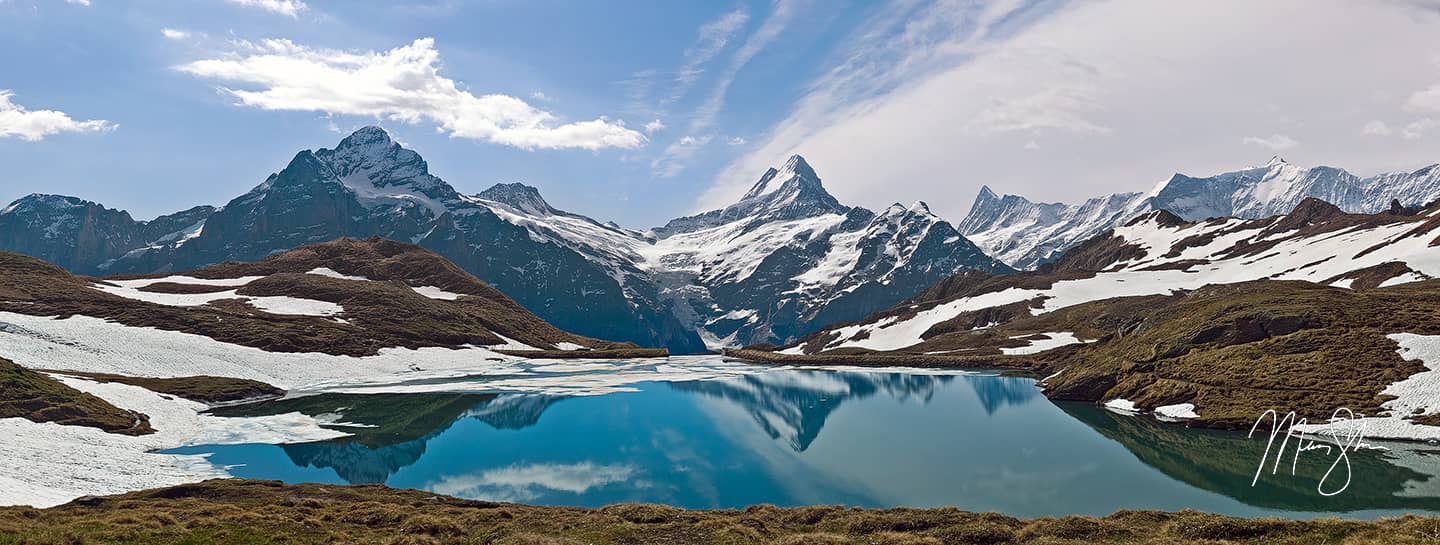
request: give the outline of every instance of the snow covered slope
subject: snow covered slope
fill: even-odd
[[[1345,288],[1366,288],[1440,278],[1440,203],[1422,210],[1412,209],[1369,215],[1346,214],[1332,205],[1313,198],[1301,202],[1290,214],[1255,220],[1222,218],[1189,223],[1165,211],[1150,212],[1114,229],[1111,234],[1088,241],[1045,268],[1004,279],[960,279],[950,291],[961,295],[927,299],[924,293],[914,302],[860,321],[816,333],[810,341],[787,349],[787,353],[810,353],[845,348],[887,351],[907,349],[925,342],[934,327],[965,313],[1021,304],[1024,314],[1043,314],[1097,300],[1119,297],[1168,294],[1214,284],[1228,284],[1262,279],[1299,280]]]
[[[1084,204],[1035,203],[1016,195],[999,196],[988,187],[982,188],[966,218],[958,224],[958,229],[988,253],[1016,267],[1030,268],[1059,256],[1065,250],[1149,211],[1165,210],[1187,220],[1201,220],[1213,217],[1263,218],[1286,213],[1307,198],[1319,198],[1351,213],[1376,213],[1387,209],[1394,200],[1405,206],[1424,205],[1440,197],[1440,165],[1433,165],[1411,172],[1393,172],[1362,178],[1341,169],[1329,167],[1302,168],[1275,157],[1265,165],[1199,178],[1177,174],[1148,193],[1119,193],[1087,200]]]

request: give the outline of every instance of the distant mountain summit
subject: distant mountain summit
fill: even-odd
[[[221,208],[201,207],[139,223],[125,213],[71,197],[31,195],[0,211],[0,248],[40,257],[78,273],[100,275],[163,272],[193,269],[230,261],[254,261],[301,246],[338,239],[378,237],[416,244],[443,256],[559,328],[579,334],[690,353],[727,344],[785,341],[833,321],[854,319],[896,303],[938,279],[969,268],[1006,273],[1008,266],[991,259],[923,205],[894,206],[880,214],[843,205],[826,191],[814,169],[798,155],[767,171],[741,200],[725,208],[674,220],[652,231],[631,230],[552,207],[536,188],[519,183],[502,183],[468,196],[431,174],[421,155],[400,145],[379,127],[364,127],[329,149],[299,151],[283,169]]]
[[[672,220],[662,227],[652,230],[661,237],[703,229],[746,219],[755,224],[796,219],[829,213],[846,214],[851,208],[841,204],[825,190],[813,168],[800,155],[792,155],[780,169],[769,168],[740,200],[723,208]]]
[[[1090,199],[1078,205],[1059,203],[1036,203],[1019,196],[998,194],[983,186],[966,218],[958,224],[958,229],[988,253],[1015,267],[1031,268],[1057,257],[1066,250],[1150,210],[1165,210],[1192,221],[1215,217],[1262,218],[1288,213],[1306,198],[1319,198],[1349,213],[1374,213],[1386,210],[1394,200],[1405,206],[1423,205],[1440,197],[1440,165],[1433,165],[1411,172],[1394,172],[1362,178],[1341,169],[1325,166],[1306,168],[1293,165],[1276,156],[1263,165],[1201,178],[1176,174],[1148,193],[1118,193]]]
[[[819,177],[800,155],[790,157],[781,168],[770,168],[739,201],[723,208],[674,220],[652,231],[658,239],[647,251],[662,270],[662,296],[671,300],[677,316],[688,319],[712,347],[790,340],[829,323],[853,319],[888,301],[897,302],[954,271],[974,269],[995,273],[1012,272],[1008,266],[991,259],[920,202],[908,207],[896,203],[879,215],[865,208],[844,206],[825,190]]]
[[[500,183],[475,195],[476,198],[497,202],[507,205],[519,212],[534,215],[556,215],[561,213],[552,207],[543,198],[537,188],[520,183]]]
[[[135,249],[177,244],[194,237],[205,220],[215,209],[209,206],[200,206],[147,221],[136,221],[126,212],[107,208],[97,203],[73,197],[43,194],[31,194],[17,200],[0,210],[0,249],[8,249],[34,256],[76,271],[93,271],[95,264],[124,254]]]

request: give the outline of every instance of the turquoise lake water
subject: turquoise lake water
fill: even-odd
[[[1351,484],[1343,493],[1325,498],[1315,487],[1335,458],[1319,451],[1303,453],[1292,477],[1290,454],[1278,474],[1264,473],[1257,485],[1250,485],[1264,452],[1264,439],[1158,423],[1148,416],[1119,415],[1091,405],[1054,403],[1043,397],[1032,379],[1001,376],[795,370],[775,370],[755,375],[712,380],[639,383],[630,391],[589,396],[561,397],[527,393],[324,394],[220,410],[224,416],[295,412],[342,415],[354,437],[308,444],[199,446],[169,452],[207,454],[237,477],[325,483],[381,483],[469,498],[556,505],[595,506],[618,502],[655,502],[690,508],[732,508],[761,503],[781,505],[840,504],[869,507],[946,506],[1024,516],[1110,513],[1118,509],[1193,509],[1237,515],[1303,517],[1329,514],[1363,517],[1440,509],[1440,447],[1389,443],[1390,450],[1358,452],[1350,456]]]

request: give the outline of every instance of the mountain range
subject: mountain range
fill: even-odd
[[[779,364],[812,362],[893,365],[976,365],[1025,368],[1042,376],[1047,397],[1104,403],[1121,411],[1152,411],[1160,417],[1215,427],[1244,428],[1268,408],[1293,409],[1311,422],[1327,422],[1336,406],[1373,416],[1359,420],[1367,437],[1440,439],[1440,406],[1430,368],[1436,364],[1426,342],[1440,331],[1440,201],[1423,208],[1398,206],[1375,214],[1352,214],[1314,197],[1303,200],[1290,213],[1261,219],[1217,218],[1189,222],[1165,210],[1149,212],[1067,251],[1033,271],[998,276],[969,270],[939,282],[904,303],[860,320],[830,326],[783,348],[730,352],[733,356]]]
[[[203,206],[141,222],[125,213],[73,197],[32,194],[0,210],[0,248],[43,258],[78,274],[101,275],[153,273],[193,269],[229,261],[252,261],[300,246],[346,237],[379,237],[417,244],[445,257],[557,327],[583,335],[692,353],[726,345],[789,341],[831,322],[857,318],[899,302],[934,282],[966,268],[1004,274],[1012,269],[986,255],[921,202],[877,212],[841,204],[827,192],[813,169],[799,155],[766,172],[741,200],[725,208],[675,220],[647,232],[629,229],[554,208],[531,186],[503,183],[469,196],[431,174],[421,155],[397,144],[379,127],[365,127],[344,138],[335,148],[300,151],[286,166],[253,189],[218,208]]]
[[[1088,199],[1083,204],[1037,203],[1016,195],[998,195],[987,186],[982,188],[966,218],[957,225],[958,230],[992,256],[1014,267],[1028,270],[1060,256],[1066,250],[1148,212],[1164,210],[1190,222],[1216,217],[1258,219],[1288,213],[1306,198],[1318,198],[1351,213],[1376,213],[1390,208],[1392,201],[1404,206],[1424,205],[1440,197],[1440,165],[1432,165],[1410,172],[1393,172],[1363,178],[1338,168],[1323,166],[1305,168],[1291,164],[1276,156],[1264,165],[1200,178],[1176,174],[1147,193],[1119,193]]]

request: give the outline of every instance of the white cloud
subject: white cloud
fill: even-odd
[[[720,74],[708,98],[695,112],[690,124],[690,132],[700,132],[710,128],[723,107],[729,88],[740,71],[747,64],[785,29],[797,9],[797,0],[775,0],[771,13],[756,31],[750,35],[731,57],[730,62],[724,72]]]
[[[1440,122],[1432,118],[1422,118],[1409,123],[1402,129],[1401,133],[1404,138],[1408,140],[1416,140],[1421,138],[1429,131],[1440,125]]]
[[[925,200],[943,217],[960,220],[983,183],[1039,201],[1074,201],[1114,191],[1143,191],[1176,172],[1201,175],[1239,168],[1263,159],[1253,147],[1304,144],[1296,162],[1341,166],[1361,174],[1415,167],[1440,160],[1420,137],[1440,130],[1419,120],[1393,130],[1412,136],[1411,140],[1366,138],[1356,130],[1371,120],[1401,118],[1407,111],[1438,120],[1429,108],[1436,106],[1434,48],[1414,47],[1440,34],[1440,13],[1397,2],[1356,3],[1343,0],[1156,2],[1145,0],[1098,0],[1087,2],[917,0],[896,2],[841,40],[821,76],[802,87],[806,94],[788,109],[789,115],[757,137],[744,154],[719,171],[694,208],[702,211],[734,201],[765,168],[802,152],[840,201],[880,208],[896,201]],[[1031,140],[1045,143],[1044,158],[1025,148]],[[1344,37],[1312,31],[1316,28],[1345,28]]]
[[[190,37],[191,33],[187,31],[169,28],[162,28],[161,31],[162,36],[171,40],[183,40]]]
[[[301,0],[226,0],[231,3],[242,6],[257,8],[267,11],[295,18],[299,13],[308,9],[308,5]]]
[[[737,146],[746,144],[748,142],[745,138],[736,136],[738,137],[733,137],[729,139],[727,143],[732,146]]]
[[[647,123],[643,127],[643,129],[646,134],[652,134],[666,128],[665,124],[658,118]]]
[[[799,0],[776,0],[770,13],[761,24],[732,54],[723,68],[715,77],[713,87],[690,116],[687,130],[691,134],[709,133],[724,106],[730,86],[743,68],[781,34],[795,14]],[[739,31],[749,19],[744,10],[737,10],[701,27],[697,44],[686,53],[689,61],[696,50],[704,52],[703,60],[708,61],[720,52],[731,37]],[[652,174],[662,177],[673,177],[682,172],[696,152],[712,139],[713,134],[701,137],[687,136],[666,148],[659,157],[652,161]],[[680,84],[672,100],[689,87],[694,80],[699,74],[693,71],[700,64],[688,61],[681,71]]]
[[[1036,150],[1041,148],[1037,141],[1032,139],[1032,140],[1027,141],[1023,148],[1027,150]]]
[[[635,148],[647,142],[644,135],[607,118],[565,123],[552,113],[535,108],[519,98],[501,94],[475,95],[439,73],[439,53],[432,38],[421,38],[408,45],[385,51],[357,52],[312,48],[286,40],[236,43],[244,51],[177,66],[180,71],[205,78],[251,85],[254,89],[221,88],[243,105],[268,110],[306,111],[380,117],[412,123],[428,120],[453,137],[481,140],[526,149],[580,148],[593,150],[605,148]]]
[[[1073,85],[1044,89],[1028,96],[995,98],[991,106],[980,111],[966,127],[979,134],[985,135],[1001,132],[1055,129],[1086,133],[1107,134],[1113,130],[1086,119],[1088,112],[1097,108],[1094,89],[1081,85]]]
[[[84,6],[91,6],[91,0],[65,0],[67,3]]]
[[[538,101],[550,101],[550,97],[542,91],[535,91],[530,94],[531,98]]]
[[[1440,84],[1436,84],[1426,89],[1416,92],[1409,97],[1406,102],[1406,107],[1409,111],[1424,113],[1440,113]]]
[[[1371,120],[1364,125],[1361,130],[1361,133],[1365,135],[1378,136],[1389,136],[1393,131],[1385,122],[1378,120]]]
[[[692,157],[713,139],[713,135],[704,135],[700,136],[686,135],[666,147],[661,156],[652,161],[651,166],[652,174],[659,177],[666,178],[674,177],[683,171],[685,162]]]
[[[1242,139],[1243,143],[1250,144],[1265,148],[1274,151],[1284,150],[1293,148],[1299,145],[1299,142],[1288,136],[1276,133],[1268,137],[1263,137],[1249,136]]]
[[[0,138],[14,137],[29,141],[38,141],[49,135],[65,132],[101,132],[115,129],[119,126],[106,120],[94,120],[76,121],[63,112],[52,110],[28,110],[12,101],[13,92],[9,90],[0,90]]]
[[[685,61],[678,71],[676,78],[677,86],[672,90],[671,101],[681,97],[704,72],[703,66],[723,50],[729,42],[744,26],[749,19],[749,15],[745,8],[741,7],[703,25],[697,31],[697,38],[694,44],[685,51]]]

